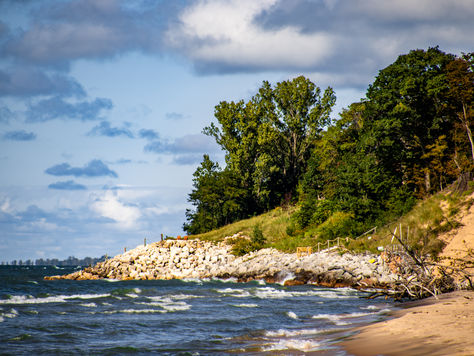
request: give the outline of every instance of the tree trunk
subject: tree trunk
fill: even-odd
[[[467,119],[466,107],[464,103],[462,104],[463,110],[463,117],[461,120],[463,123],[466,129],[467,134],[470,142],[471,148],[472,159],[474,163],[474,143],[471,130],[469,126],[469,123]]]
[[[428,169],[426,169],[425,172],[425,188],[427,195],[430,192],[431,188],[430,173]]]

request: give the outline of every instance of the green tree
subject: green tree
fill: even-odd
[[[194,173],[193,186],[194,188],[187,199],[195,206],[194,210],[186,209],[186,217],[188,222],[183,225],[183,229],[190,234],[196,234],[206,232],[240,219],[246,217],[242,207],[241,197],[245,195],[239,180],[231,171],[226,169],[221,170],[218,163],[212,162],[208,155],[204,155],[203,161]]]
[[[425,186],[429,188],[432,173],[420,158],[427,153],[426,148],[433,143],[441,135],[452,130],[453,124],[450,115],[445,109],[447,100],[448,84],[446,78],[446,66],[455,59],[453,55],[444,53],[436,47],[426,50],[414,50],[405,55],[399,56],[395,62],[381,71],[367,92],[369,119],[365,121],[366,128],[370,133],[372,144],[376,146],[377,158],[393,176],[397,178],[399,184],[414,184],[413,176],[417,174],[415,167],[425,172]]]
[[[212,124],[203,131],[207,134],[213,136],[226,153],[226,166],[240,176],[246,188],[251,192],[250,202],[257,205],[261,210],[269,209],[281,203],[284,197],[294,196],[300,178],[305,171],[312,150],[323,128],[330,123],[330,112],[335,103],[334,91],[328,87],[321,96],[321,90],[307,78],[301,76],[294,79],[278,83],[273,89],[269,82],[264,82],[258,93],[248,102],[222,102],[216,107],[215,116],[219,125]]]

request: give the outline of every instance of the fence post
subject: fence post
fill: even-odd
[[[144,238],[144,247],[146,247],[146,238]]]
[[[338,248],[340,244],[340,239],[341,238],[337,237],[337,244]]]
[[[161,233],[161,241],[163,241],[163,233]]]
[[[318,242],[318,252],[320,252],[320,242]]]
[[[327,242],[328,248],[327,246],[328,250],[330,246],[330,240],[328,240]]]
[[[128,248],[124,247],[124,253],[128,250],[126,249]]]

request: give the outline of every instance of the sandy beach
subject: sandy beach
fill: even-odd
[[[403,310],[395,312],[392,319],[361,328],[357,334],[344,341],[342,345],[349,354],[358,356],[381,355],[391,356],[396,355],[474,355],[474,291],[458,291],[441,295],[437,300],[433,297],[418,301],[406,303]]]

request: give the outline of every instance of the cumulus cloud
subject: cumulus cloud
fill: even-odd
[[[218,64],[217,68],[230,70],[235,69],[267,70],[287,68],[313,68],[334,54],[333,35],[323,30],[304,34],[299,26],[290,25],[269,29],[264,28],[255,21],[256,17],[266,12],[271,12],[278,4],[278,0],[265,0],[261,1],[245,0],[231,0],[229,1],[200,1],[185,9],[180,16],[178,24],[172,27],[166,34],[169,45],[184,52],[195,61],[204,65],[208,70],[212,70],[212,64]]]
[[[137,206],[121,201],[115,192],[111,191],[107,191],[102,197],[98,197],[91,205],[92,210],[101,216],[111,219],[118,224],[119,227],[127,229],[135,227],[142,214]]]
[[[84,121],[97,120],[101,119],[101,114],[103,110],[111,110],[113,106],[111,99],[101,98],[97,98],[92,101],[83,101],[75,103],[66,102],[62,97],[56,96],[54,97],[42,100],[37,103],[28,105],[26,116],[28,122],[44,122],[56,119],[70,120],[79,120]]]
[[[93,136],[99,136],[114,137],[123,136],[131,138],[135,138],[133,134],[128,127],[131,125],[127,123],[122,127],[112,127],[109,121],[102,121],[100,124],[92,128],[86,135]]]
[[[52,189],[61,190],[85,190],[88,188],[87,187],[81,184],[77,183],[72,180],[68,180],[70,181],[61,181],[48,185],[48,188]]]
[[[471,0],[423,0],[419,1],[399,0],[359,0],[349,1],[327,0],[322,1],[306,0],[294,0],[290,1],[276,0],[255,1],[249,0],[199,0],[184,8],[177,21],[171,25],[166,35],[168,45],[191,59],[199,73],[255,72],[260,71],[292,71],[296,75],[303,71],[317,77],[330,78],[336,76],[339,87],[365,88],[377,71],[389,64],[399,55],[412,49],[438,45],[444,50],[458,54],[462,51],[469,51],[474,47],[473,30],[474,7]],[[324,85],[333,85],[334,81],[328,80]]]
[[[53,166],[45,170],[45,173],[55,176],[63,176],[86,177],[94,177],[109,176],[115,178],[119,177],[115,171],[109,169],[107,165],[100,160],[96,159],[92,160],[83,167],[72,167],[69,163],[64,163]]]
[[[144,2],[129,7],[125,2],[117,0],[98,1],[94,0],[74,0],[51,4],[47,2],[35,8],[37,16],[31,26],[15,33],[11,33],[4,46],[3,55],[12,58],[18,58],[26,62],[49,66],[68,66],[71,60],[82,58],[109,58],[121,53],[134,50],[155,51],[161,47],[161,34],[167,23],[170,15],[177,10],[175,4]]]
[[[32,132],[27,132],[24,130],[18,130],[16,131],[11,131],[4,133],[2,137],[3,137],[4,140],[21,141],[31,141],[36,139],[36,134]]]

